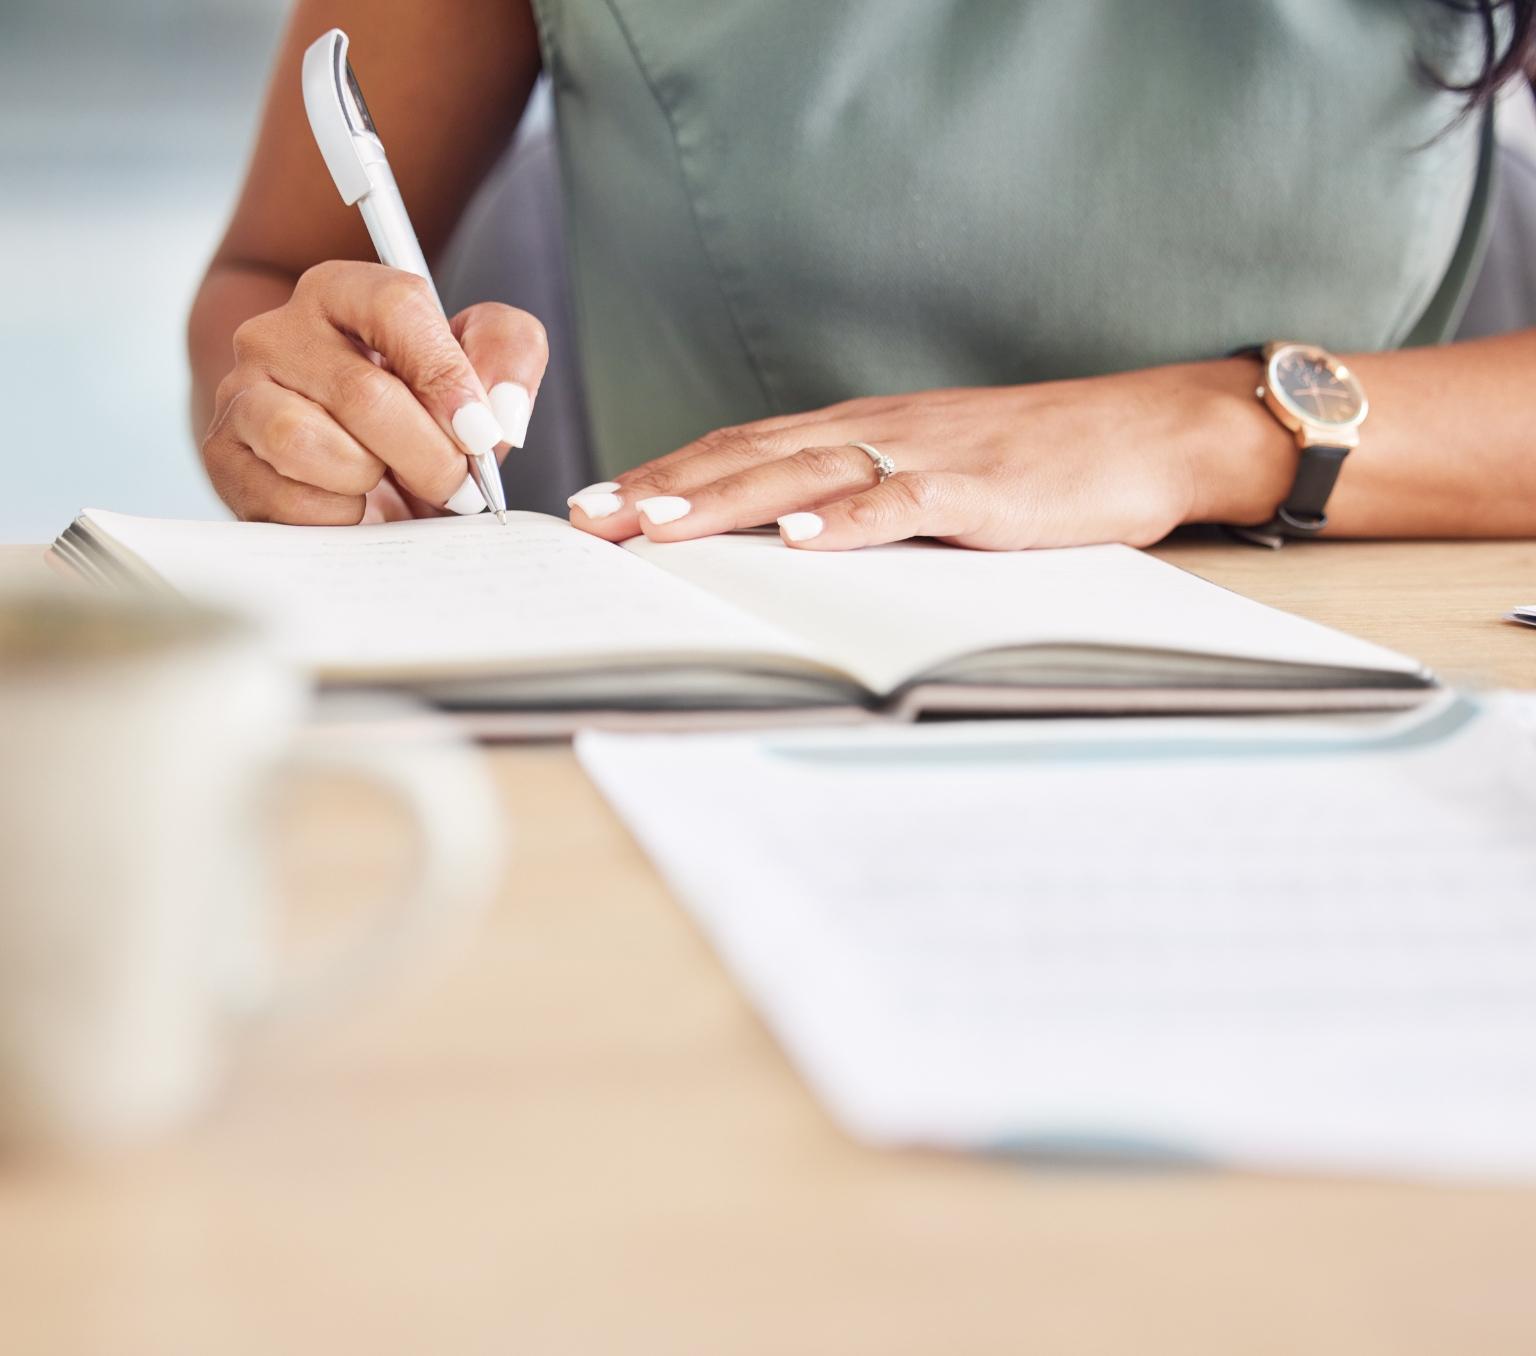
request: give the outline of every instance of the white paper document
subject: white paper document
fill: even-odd
[[[1262,1168],[1502,1177],[1536,1175],[1536,741],[1511,719],[1455,700],[1394,720],[987,724],[744,737],[582,736],[580,759],[694,915],[839,1122],[868,1141],[1030,1152],[1126,1155]]]

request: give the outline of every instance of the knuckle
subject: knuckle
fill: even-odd
[[[672,469],[662,467],[648,472],[644,478],[625,485],[626,496],[632,503],[636,496],[661,495],[671,494],[680,487],[680,479]]]
[[[848,479],[848,461],[844,452],[831,448],[813,448],[804,450],[797,455],[796,459],[808,474],[816,479],[826,481],[842,481]]]
[[[742,427],[729,427],[714,431],[701,440],[700,449],[716,458],[724,465],[732,469],[743,469],[759,463],[764,459],[763,450],[755,436]]]
[[[337,379],[337,396],[340,406],[351,414],[365,418],[378,413],[390,402],[394,389],[394,379],[387,371],[363,359],[347,365]]]
[[[232,348],[238,364],[250,362],[270,351],[276,317],[275,312],[266,312],[247,319],[237,326],[232,337]]]
[[[749,443],[749,437],[743,428],[733,426],[713,430],[702,437],[698,444],[702,450],[713,452],[724,452],[739,451]]]
[[[255,385],[257,379],[250,370],[242,366],[237,366],[224,376],[214,391],[215,428],[228,413],[237,400]]]
[[[259,435],[261,446],[258,450],[264,459],[290,465],[303,464],[323,453],[324,439],[318,426],[319,421],[306,410],[283,407],[269,415]]]
[[[382,463],[371,457],[363,460],[350,461],[338,468],[336,489],[343,494],[364,495],[376,488],[383,479],[385,469]]]
[[[847,506],[846,511],[848,521],[861,532],[868,533],[878,531],[887,519],[887,511],[879,500],[872,500],[865,498],[853,499]]]
[[[436,316],[436,308],[427,282],[418,276],[393,269],[378,285],[375,294],[375,302],[382,313],[400,318],[405,323],[419,323],[422,318]]]
[[[295,287],[295,292],[306,295],[333,290],[347,274],[353,266],[351,261],[333,259],[319,262],[309,267],[301,274]]]
[[[895,474],[886,482],[887,488],[902,498],[908,508],[921,513],[932,509],[938,504],[939,487],[931,477],[925,474],[908,472]]]
[[[443,352],[448,348],[459,351],[447,321],[435,303],[427,283],[413,275],[395,273],[379,284],[373,299],[373,308],[379,319],[378,331],[392,351],[389,356],[394,359],[404,358],[419,363],[426,354]]]
[[[694,451],[700,453],[717,453],[724,449],[732,438],[738,436],[737,431],[732,429],[715,429],[701,436],[692,446]]]
[[[422,333],[419,337],[420,352],[415,359],[411,375],[412,384],[423,393],[434,393],[442,396],[451,409],[456,408],[463,401],[451,397],[467,392],[467,362],[456,346],[443,347],[434,336]]]

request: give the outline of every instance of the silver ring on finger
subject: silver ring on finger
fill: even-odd
[[[862,451],[871,459],[877,474],[878,482],[882,483],[896,472],[896,466],[890,457],[872,445],[862,442],[853,442],[849,445]]]

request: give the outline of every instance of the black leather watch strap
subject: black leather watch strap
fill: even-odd
[[[1231,526],[1229,530],[1244,540],[1271,547],[1279,547],[1286,539],[1312,537],[1327,525],[1325,508],[1343,464],[1351,449],[1345,446],[1312,445],[1302,448],[1297,473],[1288,496],[1268,522],[1254,526]]]

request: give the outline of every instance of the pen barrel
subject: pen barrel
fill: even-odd
[[[379,259],[385,265],[416,275],[428,283],[439,308],[443,308],[424,255],[388,164],[380,161],[367,167],[372,189],[357,204]]]

